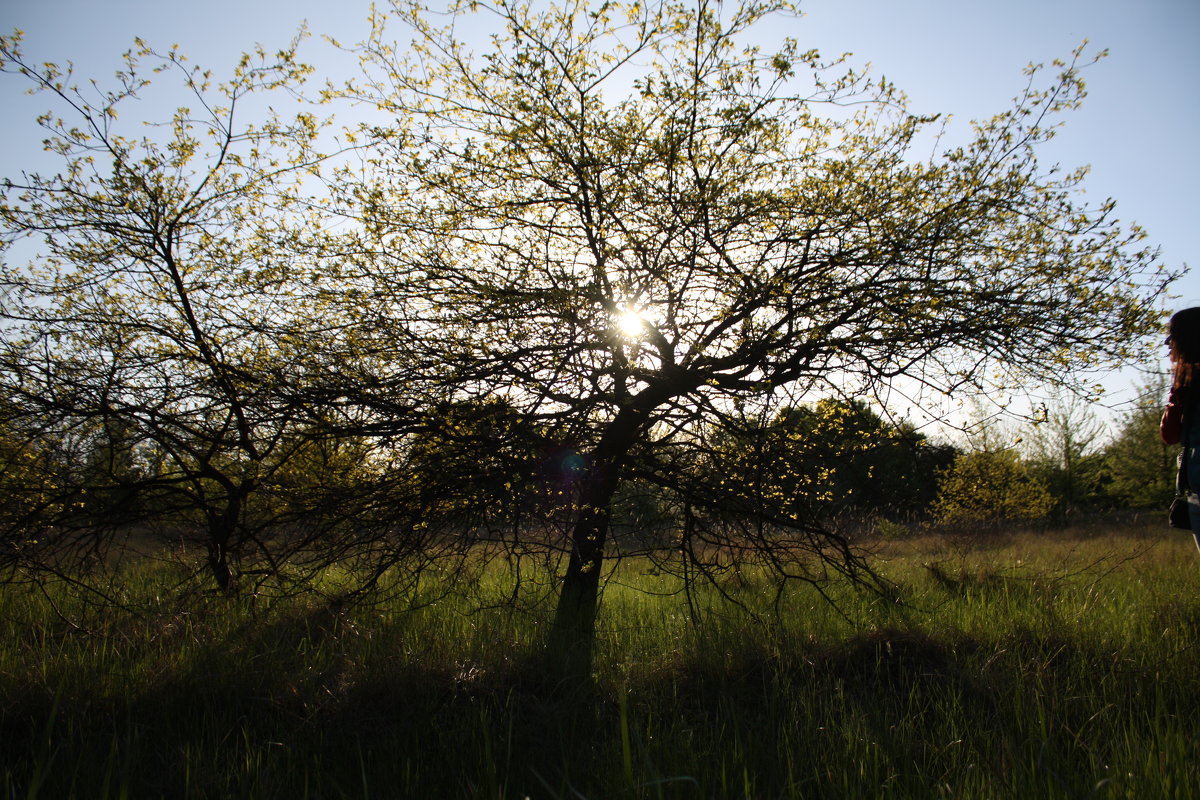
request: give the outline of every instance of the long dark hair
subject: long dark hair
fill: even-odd
[[[1200,307],[1192,307],[1176,312],[1169,320],[1167,342],[1170,348],[1169,355],[1173,370],[1173,387],[1194,392],[1195,378],[1200,368]]]

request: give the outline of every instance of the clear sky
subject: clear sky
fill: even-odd
[[[1024,85],[1023,66],[1067,56],[1086,38],[1093,50],[1108,49],[1111,55],[1084,73],[1090,92],[1083,108],[1072,115],[1046,155],[1066,167],[1089,164],[1088,196],[1096,201],[1115,197],[1120,218],[1141,223],[1169,266],[1200,265],[1200,233],[1197,229],[1195,189],[1200,183],[1200,0],[906,0],[801,0],[804,17],[780,19],[771,27],[827,54],[854,53],[852,60],[893,81],[908,94],[915,112],[950,113],[962,132],[970,119],[988,117],[1004,109]],[[364,32],[369,0],[0,0],[0,31],[24,30],[26,54],[38,61],[75,61],[78,76],[108,78],[119,66],[119,57],[137,35],[162,48],[177,42],[192,61],[221,75],[242,51],[259,42],[271,49],[284,45],[305,18],[313,32],[353,42]],[[0,132],[0,175],[14,174],[40,151],[37,129],[21,122],[46,108],[44,102],[20,97],[25,87],[18,79],[0,75],[0,98],[7,122]],[[1168,308],[1200,304],[1199,269],[1176,284]],[[301,54],[320,68],[336,63],[323,43],[313,39]],[[1116,400],[1134,376],[1127,373],[1109,380]]]

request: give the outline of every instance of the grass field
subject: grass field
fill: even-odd
[[[536,650],[546,609],[480,608],[500,593],[503,575],[484,576],[475,592],[413,612],[387,606],[335,612],[311,599],[256,606],[248,601],[205,596],[180,605],[149,570],[129,589],[141,614],[89,608],[14,586],[0,595],[0,785],[5,798],[867,798],[1200,798],[1200,558],[1188,537],[1157,527],[956,540],[936,537],[883,542],[877,555],[879,569],[904,588],[902,604],[838,589],[835,607],[799,586],[775,606],[770,588],[747,575],[722,587],[757,613],[752,617],[714,599],[692,620],[680,596],[646,593],[671,588],[642,561],[626,560],[605,595],[594,685],[567,695],[542,678]]]

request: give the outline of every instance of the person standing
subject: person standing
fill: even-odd
[[[1179,311],[1170,318],[1166,343],[1168,347],[1173,377],[1167,403],[1160,424],[1160,436],[1167,445],[1183,443],[1181,471],[1186,478],[1188,505],[1191,528],[1200,550],[1200,424],[1197,412],[1200,408],[1200,306]]]

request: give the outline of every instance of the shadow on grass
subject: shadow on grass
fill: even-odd
[[[131,668],[124,691],[91,689],[81,676],[54,685],[7,675],[0,727],[5,797],[258,797],[385,798],[856,797],[886,792],[925,797],[931,786],[947,786],[964,796],[1088,796],[1118,764],[1125,770],[1157,749],[1180,726],[1200,713],[1194,679],[1147,674],[1146,667],[1060,633],[1014,628],[992,640],[901,629],[879,629],[835,641],[700,640],[697,646],[567,694],[549,680],[535,647],[522,647],[474,661],[402,652],[393,636],[323,608],[208,633],[176,633],[160,652]],[[187,657],[169,658],[187,639]],[[1142,783],[1111,784],[1124,790],[1150,785]]]

